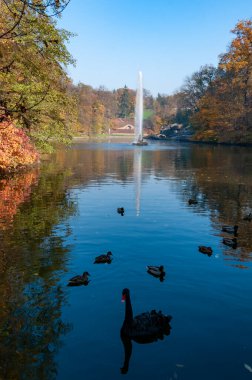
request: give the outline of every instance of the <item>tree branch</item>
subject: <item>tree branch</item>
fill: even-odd
[[[20,15],[18,19],[12,27],[7,31],[0,35],[0,39],[4,37],[6,35],[10,33],[18,26],[21,21],[22,17],[23,17],[26,5],[26,0],[21,1],[23,2],[23,6],[20,12]]]

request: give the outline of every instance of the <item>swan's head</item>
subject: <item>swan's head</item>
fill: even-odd
[[[83,278],[84,277],[90,276],[89,272],[85,271],[83,274]]]
[[[124,302],[129,295],[129,289],[128,288],[124,288],[122,292],[122,302]]]
[[[108,251],[107,254],[108,257],[112,256],[112,252],[110,251]]]

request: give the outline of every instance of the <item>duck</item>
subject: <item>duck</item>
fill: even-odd
[[[155,277],[159,277],[160,279],[164,277],[165,274],[164,267],[163,265],[158,266],[154,266],[148,265],[146,268],[148,273],[154,276]]]
[[[243,219],[243,220],[248,221],[252,221],[252,213],[248,213],[250,214],[245,215]]]
[[[68,286],[73,286],[86,285],[84,286],[88,285],[89,281],[88,276],[90,276],[90,274],[86,271],[81,275],[77,275],[73,277],[69,280]]]
[[[125,211],[123,207],[119,207],[118,209],[117,207],[117,213],[121,214],[121,216],[123,216]]]
[[[233,248],[234,249],[238,248],[237,247],[237,239],[235,238],[223,238],[223,244],[224,244]]]
[[[223,226],[222,227],[222,231],[232,234],[235,234],[233,235],[237,236],[238,226],[238,225],[231,226],[225,225]]]
[[[145,312],[133,317],[133,313],[130,296],[130,292],[128,288],[124,288],[122,292],[122,302],[126,301],[125,302],[125,316],[121,330],[121,335],[129,338],[139,343],[155,341],[159,339],[163,339],[163,335],[169,335],[171,328],[170,323],[172,316],[163,314],[161,311],[152,310],[149,312]]]
[[[194,199],[189,199],[188,202],[189,205],[196,204],[198,203],[198,201]]]
[[[204,254],[208,254],[206,255],[211,256],[213,252],[212,248],[210,247],[202,246],[200,246],[198,247],[200,252]]]
[[[103,254],[96,257],[94,262],[95,264],[106,263],[110,264],[112,260],[112,258],[111,260],[112,252],[110,251],[108,251],[107,254]]]

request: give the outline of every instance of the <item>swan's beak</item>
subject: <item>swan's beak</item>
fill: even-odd
[[[126,298],[125,294],[124,296],[123,294],[122,297],[121,301],[122,303],[125,302]]]

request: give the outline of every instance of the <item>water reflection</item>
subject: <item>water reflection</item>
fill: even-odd
[[[111,143],[107,147],[106,143],[94,144],[88,144],[76,143],[70,151],[58,151],[55,157],[55,163],[65,170],[66,166],[71,175],[71,186],[87,186],[93,183],[101,184],[106,182],[109,178],[114,181],[118,181],[125,185],[133,181],[135,185],[136,214],[139,215],[141,211],[141,188],[143,180],[154,176],[156,181],[168,179],[180,198],[183,205],[188,205],[188,199],[197,199],[197,204],[191,206],[190,211],[194,214],[201,214],[208,213],[213,227],[218,232],[223,224],[234,225],[239,225],[239,252],[251,262],[252,240],[252,224],[243,219],[252,211],[252,178],[251,174],[252,160],[252,154],[247,148],[237,147],[226,147],[195,145],[150,145],[143,150],[134,148],[127,143]],[[230,251],[223,247],[225,255]],[[144,163],[141,159],[144,154]],[[237,255],[233,258],[237,261]]]
[[[60,274],[65,268],[69,248],[65,244],[64,239],[70,232],[67,227],[55,234],[54,227],[67,218],[75,213],[76,209],[65,188],[66,176],[51,170],[50,164],[39,178],[37,171],[33,171],[1,181],[1,194],[0,207],[3,217],[1,223],[0,235],[1,239],[0,258],[0,290],[1,294],[0,307],[0,333],[1,337],[0,350],[0,378],[7,379],[29,378],[30,379],[41,378],[50,380],[56,378],[57,369],[54,357],[61,344],[60,337],[70,330],[71,326],[60,318],[62,306],[65,302],[65,294],[60,282]]]
[[[18,211],[19,207],[23,203],[28,200],[31,194],[33,187],[37,184],[39,173],[38,169],[34,169],[34,170],[13,176],[14,177],[0,179],[0,229],[7,229],[12,224],[14,217]]]
[[[0,379],[18,378],[21,372],[25,378],[57,379],[56,357],[64,339],[67,344],[67,349],[62,348],[63,355],[59,360],[62,373],[76,361],[76,373],[85,373],[82,368],[100,372],[90,375],[92,379],[99,378],[110,359],[108,344],[117,333],[113,295],[123,283],[143,291],[144,303],[147,291],[163,308],[168,297],[176,311],[176,322],[182,329],[176,328],[176,341],[172,340],[174,334],[167,340],[173,347],[170,354],[175,356],[173,364],[177,362],[184,340],[194,341],[200,348],[193,347],[193,353],[200,355],[209,314],[211,336],[205,336],[213,352],[216,348],[216,342],[211,343],[211,337],[226,333],[220,350],[228,349],[230,333],[228,322],[233,324],[247,315],[248,303],[243,294],[251,288],[246,276],[249,271],[235,270],[222,263],[241,269],[251,268],[252,253],[252,223],[244,217],[252,211],[252,152],[248,149],[192,145],[150,145],[143,150],[111,141],[111,144],[77,144],[67,150],[58,150],[51,160],[41,167],[40,174],[37,170],[0,182],[0,290],[1,294],[0,307]],[[85,288],[85,297],[78,297],[79,288],[70,293],[66,285],[70,275],[65,274],[71,266],[71,273],[82,273],[97,253],[109,246],[115,255],[113,265],[102,267],[93,265],[91,284]],[[167,280],[162,284],[146,274],[145,264],[160,262],[166,266]],[[224,236],[223,225],[239,226],[236,250],[222,243]],[[202,243],[212,245],[214,254],[211,260],[202,260],[202,255],[195,254],[203,234]],[[125,351],[123,372],[127,372],[132,351],[132,340],[123,336],[122,341]],[[245,320],[241,323],[244,335],[232,330],[232,339],[238,341],[241,347],[246,346],[240,337],[249,336],[250,323]],[[75,335],[80,336],[79,346],[79,357],[71,348],[73,326]],[[223,308],[223,319],[218,327],[214,326],[216,305]],[[145,209],[141,212],[141,184],[144,183]],[[161,344],[151,352],[158,358],[163,355]],[[106,320],[106,331],[96,335],[102,320]],[[126,211],[123,218],[115,212],[118,206],[124,206]],[[102,352],[101,369],[96,369],[96,357]],[[197,204],[189,205],[187,199],[197,199]],[[154,368],[150,376],[159,375],[159,369]],[[71,311],[64,314],[69,298]],[[232,282],[232,288],[227,295],[226,285]],[[185,307],[188,314],[185,328],[184,313]],[[83,348],[83,334],[89,343]],[[237,355],[237,350],[229,353],[232,359]],[[82,304],[84,310],[89,312],[79,313]],[[62,374],[59,378],[65,379],[68,375]],[[86,363],[79,358],[85,355]],[[100,339],[107,332],[108,338]],[[218,256],[225,260],[213,260]],[[111,306],[108,311],[107,297]],[[64,359],[69,355],[69,363]]]
[[[134,153],[134,175],[135,187],[136,207],[136,215],[139,216],[140,214],[140,210],[141,192],[142,172],[142,149],[135,148]]]

